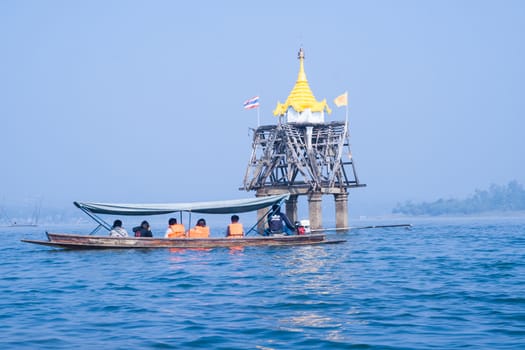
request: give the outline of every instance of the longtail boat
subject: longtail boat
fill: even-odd
[[[329,244],[345,242],[344,240],[328,240],[324,234],[283,235],[265,235],[255,229],[259,223],[266,215],[260,218],[260,220],[247,231],[244,237],[236,238],[220,237],[198,238],[117,237],[95,235],[101,228],[111,231],[111,226],[97,214],[139,216],[156,215],[187,212],[191,218],[191,213],[208,214],[229,214],[253,211],[270,207],[276,204],[280,204],[290,196],[288,194],[256,198],[203,202],[159,204],[124,204],[102,203],[74,202],[75,206],[99,224],[89,235],[84,235],[46,232],[47,240],[39,240],[23,239],[22,242],[30,243],[61,248],[76,249],[95,249],[112,248],[116,249],[133,248],[201,248],[258,246],[285,246],[300,245]],[[259,236],[247,236],[253,232]]]

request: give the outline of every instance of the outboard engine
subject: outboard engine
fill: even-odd
[[[305,228],[301,223],[300,221],[296,221],[295,224],[295,228],[298,235],[304,235],[306,232]]]

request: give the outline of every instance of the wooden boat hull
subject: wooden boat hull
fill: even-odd
[[[76,249],[109,249],[152,248],[187,248],[191,249],[206,248],[231,247],[258,246],[287,246],[338,243],[346,242],[343,240],[327,240],[324,234],[280,236],[246,237],[240,238],[176,238],[172,239],[168,238],[145,238],[127,237],[123,238],[117,237],[66,234],[56,233],[47,233],[48,241],[32,240],[22,240],[23,242],[63,248]]]

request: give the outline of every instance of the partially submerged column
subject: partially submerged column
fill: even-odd
[[[266,221],[265,219],[261,220],[265,215],[268,211],[268,208],[257,209],[257,223],[258,221],[257,228],[258,232],[263,233],[265,229]],[[256,197],[265,197],[268,195],[265,193],[257,191],[256,193]]]
[[[296,195],[290,195],[289,199],[286,202],[286,214],[292,223],[296,223],[294,222],[297,221],[298,214],[297,206],[298,196]]]
[[[335,205],[336,223],[336,228],[340,228],[340,229],[348,227],[348,193],[341,193],[339,194],[334,194]]]
[[[311,193],[308,197],[310,225],[311,229],[318,229],[322,228],[322,193]]]

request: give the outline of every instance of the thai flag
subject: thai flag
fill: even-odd
[[[243,105],[244,109],[251,109],[258,108],[259,106],[259,96],[255,96],[255,97],[249,99],[245,101]]]

